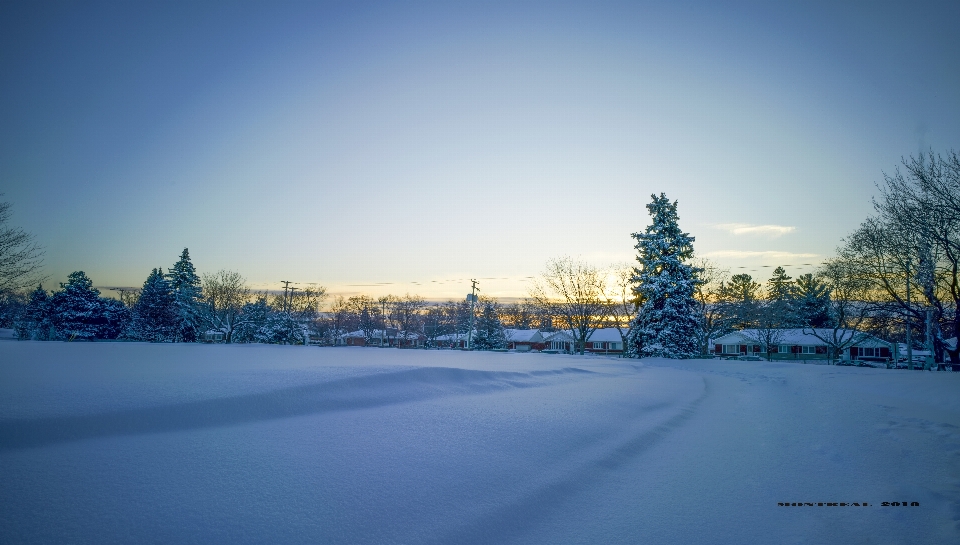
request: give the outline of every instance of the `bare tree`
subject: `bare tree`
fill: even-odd
[[[437,345],[437,340],[440,336],[448,334],[453,332],[453,328],[449,327],[445,312],[444,305],[440,304],[426,306],[423,317],[424,331],[427,346],[432,347]]]
[[[212,274],[206,274],[202,278],[203,306],[201,316],[208,327],[224,333],[225,341],[230,344],[233,340],[233,336],[238,327],[250,322],[242,313],[244,305],[250,301],[251,293],[244,279],[238,272],[222,270]]]
[[[607,323],[617,330],[621,337],[623,347],[627,346],[630,329],[630,324],[638,309],[634,288],[632,280],[635,274],[633,266],[627,262],[611,267],[608,272],[610,280],[604,283],[603,298],[605,319]]]
[[[902,160],[903,172],[898,168],[893,175],[884,175],[884,185],[880,187],[883,196],[873,204],[880,216],[871,227],[880,226],[885,237],[896,242],[898,247],[890,249],[900,256],[887,256],[884,261],[902,261],[905,256],[911,261],[898,269],[913,277],[922,306],[933,310],[933,347],[938,361],[943,361],[943,353],[948,354],[952,362],[960,364],[960,346],[951,346],[944,342],[944,331],[955,337],[960,333],[960,199],[960,157],[954,150],[943,155],[928,153]],[[926,310],[918,305],[909,305],[901,298],[891,297],[908,320],[908,328],[924,322]],[[885,282],[879,286],[890,295],[890,291]]]
[[[356,327],[359,321],[352,311],[351,307],[346,298],[341,295],[335,298],[331,304],[327,319],[328,331],[326,342],[329,344],[336,344],[338,337],[346,333]]]
[[[743,336],[756,343],[769,361],[773,353],[782,341],[784,333],[780,320],[782,310],[774,307],[779,303],[768,304],[756,303],[752,307],[753,311],[752,318],[754,322],[754,327],[742,331]]]
[[[289,312],[298,320],[302,322],[307,322],[316,319],[321,307],[327,296],[326,288],[321,286],[304,288],[288,294],[287,307]]]
[[[731,324],[732,320],[726,311],[730,308],[726,303],[723,292],[728,273],[706,258],[700,258],[695,261],[694,266],[700,270],[700,281],[695,288],[694,297],[698,306],[700,318],[700,326],[698,330],[698,340],[702,354],[707,354],[711,351],[709,344],[711,339],[727,333],[732,329]]]
[[[530,301],[526,300],[522,300],[510,304],[499,307],[499,316],[504,326],[513,329],[532,329],[540,325],[539,318],[536,306]]]
[[[382,308],[379,302],[366,295],[352,296],[343,301],[343,308],[342,306],[344,328],[348,330],[359,329],[363,332],[368,342],[375,338],[375,332],[383,326],[382,312]]]
[[[132,309],[136,304],[140,297],[141,289],[132,287],[112,287],[107,289],[117,292],[118,298],[126,307]]]
[[[582,262],[574,261],[568,257],[563,257],[548,262],[544,273],[535,281],[530,296],[541,307],[552,308],[563,325],[574,337],[580,353],[584,353],[586,343],[595,330],[602,325],[606,310],[604,306],[605,276],[599,269]]]
[[[427,305],[424,299],[417,295],[406,294],[405,296],[393,298],[390,304],[390,316],[400,333],[407,334],[417,329],[421,322],[422,317],[421,313]],[[400,341],[397,346],[400,347]]]
[[[0,202],[0,293],[6,292],[17,291],[34,286],[46,279],[41,273],[43,250],[34,242],[33,237],[19,228],[7,226],[12,215],[11,206],[10,202]]]
[[[804,332],[814,336],[826,344],[830,352],[827,357],[832,361],[840,357],[843,352],[863,340],[867,336],[862,330],[872,316],[871,307],[868,303],[871,280],[859,271],[856,262],[840,257],[827,261],[821,269],[817,271],[817,278],[823,282],[829,291],[830,297],[828,305],[829,313],[829,327],[815,328],[805,328]]]

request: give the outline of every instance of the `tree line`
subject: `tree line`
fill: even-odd
[[[429,304],[421,295],[329,297],[324,287],[286,290],[282,293],[253,292],[238,272],[224,271],[198,276],[185,249],[176,263],[166,271],[153,269],[140,290],[120,292],[120,300],[102,297],[83,272],[74,272],[58,291],[23,290],[29,282],[38,283],[42,252],[22,230],[6,227],[10,214],[10,203],[0,203],[0,326],[15,328],[20,339],[124,339],[160,342],[197,342],[212,330],[231,343],[253,342],[287,344],[336,344],[344,333],[360,331],[373,343],[389,330],[419,335],[426,346],[437,346],[444,336],[469,335],[476,348],[504,348],[506,328],[568,332],[581,354],[594,331],[602,327],[617,328],[628,356],[696,357],[710,352],[710,341],[732,331],[748,331],[768,355],[776,347],[785,328],[802,328],[821,339],[837,355],[859,340],[851,331],[932,349],[938,361],[960,362],[956,342],[948,343],[960,326],[960,161],[954,151],[941,155],[930,152],[905,159],[892,174],[885,174],[871,214],[816,271],[793,278],[780,266],[762,283],[747,274],[732,274],[694,255],[694,238],[680,229],[677,202],[653,194],[647,208],[651,222],[643,232],[634,233],[637,262],[605,269],[567,257],[550,260],[524,299],[507,305],[482,295],[474,304],[463,300]]]

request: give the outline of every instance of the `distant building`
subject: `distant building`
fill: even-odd
[[[462,349],[466,348],[468,337],[467,333],[452,333],[437,336],[433,341],[436,346],[442,348],[449,348]]]
[[[402,332],[394,328],[388,328],[384,330],[374,330],[367,332],[359,330],[342,334],[337,339],[337,345],[342,346],[377,346],[407,348],[418,348],[422,347],[425,339],[423,335],[413,332]]]
[[[543,336],[539,330],[505,329],[505,335],[508,349],[520,351],[542,350],[546,347]]]
[[[615,354],[621,354],[624,348],[622,338],[619,331],[615,328],[601,328],[594,331],[585,344],[585,353]],[[552,352],[567,353],[575,353],[577,349],[574,335],[569,331],[559,331],[551,333],[546,333],[544,339],[545,349]]]
[[[830,345],[812,333],[816,331],[821,337],[830,338],[834,333],[833,329],[808,329],[784,329],[779,331],[776,345],[770,356],[772,360],[807,360],[828,359],[830,355]],[[892,344],[871,335],[853,330],[839,330],[836,335],[845,341],[856,340],[853,344],[835,357],[841,360],[881,361],[892,358]],[[713,339],[714,355],[721,356],[754,356],[767,357],[758,341],[760,337],[755,329],[745,329]]]

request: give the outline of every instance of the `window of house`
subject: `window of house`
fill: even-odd
[[[867,347],[869,348],[861,348],[862,356],[869,357],[875,357],[876,355],[876,349],[872,347]]]
[[[801,352],[804,354],[816,354],[817,352],[816,347],[814,346],[803,346]]]
[[[789,353],[791,352],[790,348],[791,349],[790,345],[779,345],[778,350],[779,353],[784,354]]]
[[[723,353],[728,354],[739,354],[739,345],[723,345]]]

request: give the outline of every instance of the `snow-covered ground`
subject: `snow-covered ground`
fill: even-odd
[[[0,543],[582,543],[960,543],[960,374],[758,362],[633,360],[557,355],[345,348],[12,342],[0,342]],[[816,506],[817,502],[869,503],[865,506]],[[884,502],[920,502],[916,507],[881,507]],[[780,507],[777,502],[811,502],[814,506]]]

